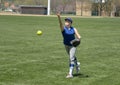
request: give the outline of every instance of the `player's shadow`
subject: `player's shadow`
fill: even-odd
[[[80,74],[73,74],[74,77],[83,78],[89,78],[89,75],[78,73]]]

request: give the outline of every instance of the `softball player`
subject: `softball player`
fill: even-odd
[[[61,31],[63,36],[63,41],[67,52],[69,56],[69,72],[67,76],[65,77],[68,78],[72,78],[73,76],[73,70],[75,65],[76,67],[76,72],[78,73],[80,69],[79,64],[81,64],[77,62],[77,59],[75,55],[76,49],[77,48],[73,46],[70,42],[75,39],[75,38],[80,39],[81,37],[76,28],[72,27],[72,24],[73,22],[71,18],[66,18],[65,21],[65,26],[63,26],[60,16],[60,14],[57,14],[60,26]]]

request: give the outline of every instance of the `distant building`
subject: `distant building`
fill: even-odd
[[[47,7],[38,5],[20,5],[20,8],[21,12],[20,10],[21,14],[34,14],[47,15]]]
[[[107,0],[90,0],[93,2],[89,2],[89,0],[88,1],[80,0],[76,0],[76,15],[83,16],[120,16],[120,6],[116,6],[114,5],[112,6],[108,4],[107,6],[106,4]],[[110,9],[107,9],[108,8]]]
[[[91,3],[90,3],[86,1],[87,2],[83,1],[80,1],[76,0],[76,15],[85,16],[91,16],[91,5],[92,7]]]

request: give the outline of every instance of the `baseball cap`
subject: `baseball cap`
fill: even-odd
[[[67,21],[67,20],[71,22],[72,24],[73,20],[70,18],[65,18],[65,21]]]

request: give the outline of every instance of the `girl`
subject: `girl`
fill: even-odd
[[[81,64],[77,62],[77,59],[75,55],[76,49],[77,48],[71,45],[73,44],[69,43],[76,38],[78,39],[82,38],[81,37],[76,28],[72,27],[72,24],[73,22],[71,18],[66,18],[65,21],[65,26],[63,26],[60,16],[60,14],[57,14],[60,26],[61,31],[63,36],[63,41],[67,52],[69,56],[69,72],[67,76],[65,77],[68,78],[72,78],[73,76],[73,70],[75,65],[76,67],[76,72],[78,73],[80,69],[79,64]]]

